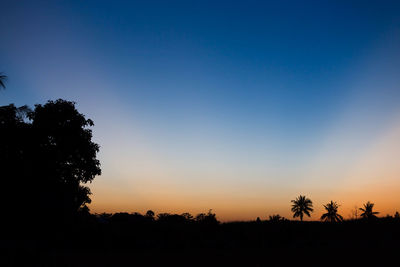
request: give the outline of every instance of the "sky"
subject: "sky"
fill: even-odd
[[[318,220],[326,203],[333,199],[340,204],[339,213],[348,218],[354,209],[371,200],[382,216],[400,210],[400,31],[400,1],[23,1],[2,0],[0,22],[0,70],[8,76],[7,89],[0,91],[0,104],[32,105],[60,98],[75,101],[80,112],[94,121],[94,141],[99,144],[102,173],[89,185],[93,193],[90,208],[92,212],[140,212],[201,213],[212,209],[221,221],[265,219],[273,213],[291,218],[290,201],[302,193],[313,200],[315,211],[310,219]]]

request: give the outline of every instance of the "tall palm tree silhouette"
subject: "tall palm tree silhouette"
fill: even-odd
[[[6,74],[5,76],[1,71],[0,73],[0,88],[1,86],[4,90],[5,88],[5,81],[7,78]]]
[[[327,212],[321,216],[321,220],[329,222],[336,222],[343,221],[343,217],[339,214],[338,213],[337,214],[339,205],[331,200],[331,202],[325,205],[323,205]]]
[[[360,216],[363,218],[367,219],[371,219],[376,218],[375,214],[379,214],[379,212],[375,212],[373,211],[374,203],[371,203],[369,200],[365,205],[364,203],[364,208],[358,208],[363,212]]]
[[[304,196],[300,195],[300,196],[295,199],[296,200],[291,200],[292,204],[293,202],[291,210],[294,214],[293,215],[294,218],[299,217],[300,217],[300,220],[303,221],[303,217],[305,213],[308,217],[312,216],[310,214],[310,212],[313,212],[312,203],[312,201]]]

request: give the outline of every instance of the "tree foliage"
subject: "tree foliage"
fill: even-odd
[[[92,141],[92,132],[88,127],[93,126],[93,122],[77,111],[75,103],[59,99],[55,101],[49,101],[43,105],[36,105],[33,111],[25,106],[18,108],[13,105],[0,107],[0,145],[1,153],[0,157],[1,167],[2,192],[1,197],[7,213],[12,218],[18,218],[19,211],[23,210],[30,217],[38,220],[51,222],[58,221],[68,222],[79,212],[88,211],[86,204],[90,203],[90,189],[83,184],[93,181],[95,176],[101,174],[100,163],[96,157],[100,147]]]
[[[5,87],[5,81],[7,80],[7,76],[5,75],[1,72],[0,73],[0,88],[1,88],[5,89],[6,85]]]
[[[219,223],[219,222],[216,217],[216,214],[212,212],[211,208],[208,212],[209,213],[201,213],[197,215],[196,214],[195,220],[196,222],[207,225],[214,225]]]
[[[269,221],[274,222],[279,222],[287,220],[284,218],[286,217],[283,217],[278,214],[274,214],[269,216]]]
[[[300,220],[303,221],[303,217],[305,213],[309,218],[312,215],[309,213],[313,212],[313,206],[312,201],[304,196],[300,195],[300,196],[295,199],[296,200],[291,200],[292,204],[293,202],[291,210],[294,214],[293,215],[294,218],[299,217],[300,217]]]
[[[339,205],[335,202],[331,200],[331,202],[330,202],[325,205],[323,205],[325,209],[327,212],[322,215],[321,218],[322,221],[333,222],[338,222],[343,221],[343,218],[338,212]]]
[[[361,209],[359,210],[363,212],[359,215],[363,218],[366,219],[372,219],[376,218],[376,215],[380,213],[379,212],[375,212],[373,211],[374,203],[372,203],[369,201],[366,203],[365,203],[363,208],[359,208]]]

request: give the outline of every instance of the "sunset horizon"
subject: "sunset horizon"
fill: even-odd
[[[101,146],[98,155],[102,174],[86,185],[91,191],[90,213],[147,212],[180,214],[188,212],[194,215],[212,210],[221,222],[265,220],[276,214],[294,221],[291,201],[302,194],[313,201],[314,212],[303,220],[319,221],[325,210],[324,206],[332,200],[340,205],[338,211],[345,219],[353,218],[353,211],[370,201],[380,217],[393,216],[400,208],[400,1],[350,2],[345,1],[276,3],[213,1],[190,3],[182,1],[163,2],[51,1],[7,1],[2,5],[0,54],[1,72],[7,76],[5,91],[0,89],[0,105],[33,106],[52,100],[63,99],[75,102],[77,110],[93,121],[93,142]]]

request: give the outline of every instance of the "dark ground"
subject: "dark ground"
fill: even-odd
[[[392,219],[380,219],[373,221],[347,221],[340,223],[302,222],[289,221],[275,222],[242,222],[205,225],[185,222],[178,223],[164,222],[130,222],[118,221],[103,223],[92,221],[78,224],[68,231],[63,232],[43,229],[38,232],[15,235],[9,231],[0,241],[1,257],[1,266],[292,266],[399,266],[400,254],[400,221]]]

